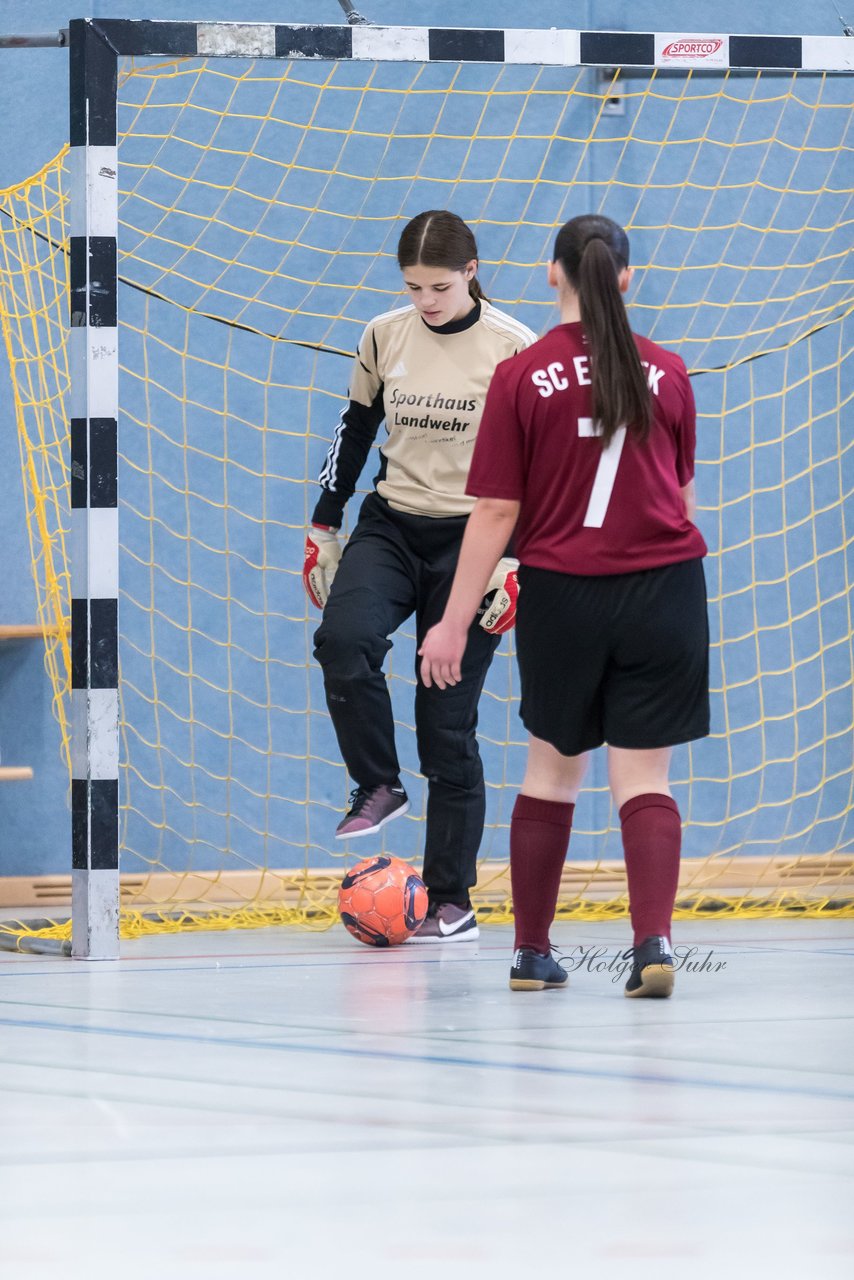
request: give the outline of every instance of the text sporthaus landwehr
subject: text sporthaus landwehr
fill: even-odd
[[[464,433],[473,425],[471,420],[457,415],[474,413],[478,407],[478,399],[471,397],[448,396],[441,392],[421,393],[408,393],[393,387],[390,399],[392,410],[390,428],[415,428],[420,430]],[[436,417],[432,411],[454,416]],[[418,411],[410,414],[409,409]]]

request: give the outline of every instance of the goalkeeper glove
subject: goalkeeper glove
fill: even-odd
[[[507,557],[500,560],[487,585],[486,591],[478,611],[480,626],[491,635],[501,635],[513,628],[515,624],[518,593],[517,571],[519,566],[518,560]]]
[[[331,586],[341,555],[341,548],[337,538],[337,530],[319,525],[311,525],[306,537],[303,573],[303,583],[309,598],[316,607],[322,610],[325,606],[328,599]]]

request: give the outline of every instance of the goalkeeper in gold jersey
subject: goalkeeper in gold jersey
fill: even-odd
[[[335,831],[338,839],[369,836],[409,809],[396,750],[392,709],[382,665],[394,632],[414,613],[418,645],[444,612],[473,498],[466,495],[467,476],[489,383],[496,365],[535,342],[534,333],[487,302],[477,279],[478,255],[474,234],[458,216],[446,211],[426,211],[409,222],[399,238],[398,259],[410,305],[376,316],[365,329],[353,367],[348,399],[320,475],[321,492],[307,536],[303,577],[308,596],[324,615],[315,636],[315,654],[323,670],[327,704],[346,766],[356,785],[349,810]],[[515,620],[516,562],[506,557],[497,565],[469,634],[461,679],[451,694],[416,683],[415,722],[420,765],[429,785],[423,871],[430,898],[428,916],[415,938],[437,942],[477,938],[477,922],[470,900],[485,815],[485,787],[476,737],[477,703],[500,636]],[[342,555],[337,533],[377,432],[384,421],[387,435],[380,447],[381,468]]]

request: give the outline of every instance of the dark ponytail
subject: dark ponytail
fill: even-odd
[[[461,272],[470,261],[478,259],[477,243],[471,229],[453,212],[438,210],[430,210],[419,214],[406,225],[399,239],[397,257],[400,270],[417,265],[436,267]],[[487,301],[476,274],[468,283],[469,294],[476,301]]]
[[[645,441],[651,428],[652,410],[647,380],[629,324],[618,282],[619,273],[629,265],[629,246],[625,231],[611,220],[600,215],[584,215],[571,220],[562,227],[556,239],[554,259],[561,264],[568,281],[578,296],[582,324],[590,351],[593,413],[601,425],[603,447],[607,446],[619,427],[625,425],[636,440]]]

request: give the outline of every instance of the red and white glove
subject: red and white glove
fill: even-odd
[[[306,536],[303,581],[308,597],[316,607],[322,610],[325,606],[329,596],[330,588],[341,557],[341,549],[337,536],[337,529],[312,524]]]
[[[518,593],[518,585],[517,574],[519,563],[517,559],[506,557],[500,560],[488,584],[478,612],[480,626],[491,635],[501,635],[512,629],[515,624]]]

